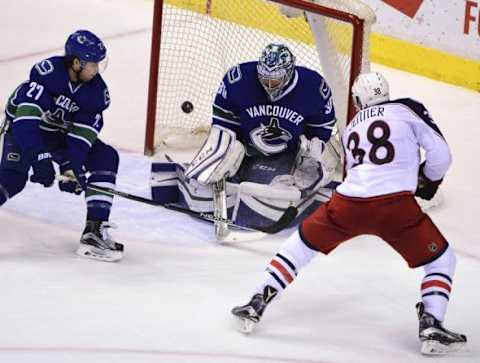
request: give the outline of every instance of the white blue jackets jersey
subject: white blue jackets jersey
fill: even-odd
[[[79,165],[83,165],[86,156],[96,139],[103,126],[103,119],[102,112],[109,106],[110,100],[108,89],[100,75],[95,76],[90,82],[74,84],[70,81],[63,57],[52,57],[35,64],[30,73],[29,80],[19,85],[9,99],[5,110],[15,141],[22,150],[27,153],[35,153],[64,148],[66,152],[67,158]],[[53,115],[57,121],[49,120],[45,117],[46,113]]]
[[[330,88],[324,79],[316,72],[297,65],[290,84],[286,85],[280,97],[272,103],[257,78],[257,62],[246,62],[238,65],[230,69],[224,77],[221,83],[213,105],[213,119],[212,124],[217,124],[235,131],[239,140],[247,147],[247,153],[260,153],[266,155],[278,154],[288,150],[296,150],[300,135],[305,134],[308,138],[317,137],[326,142],[330,137],[335,121],[335,112]]]
[[[442,179],[451,163],[451,155],[448,145],[438,127],[433,121],[423,105],[409,98],[391,101],[367,108],[357,113],[341,135],[346,157],[346,177],[343,183],[337,187],[337,191],[343,195],[357,197],[370,197],[404,191],[416,191],[420,159],[420,147],[424,149],[426,162],[424,172],[427,178],[436,181]]]

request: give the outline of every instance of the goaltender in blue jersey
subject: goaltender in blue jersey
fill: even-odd
[[[180,200],[190,208],[199,211],[212,211],[219,216],[226,217],[226,213],[218,210],[226,207],[230,218],[240,225],[267,225],[278,219],[289,205],[301,205],[302,212],[317,200],[316,192],[331,181],[338,159],[324,161],[326,145],[330,138],[336,121],[331,89],[323,77],[316,71],[295,64],[295,57],[288,47],[282,44],[271,43],[264,48],[258,61],[242,63],[230,68],[221,81],[213,103],[212,125],[206,141],[186,168],[177,169]],[[154,197],[159,195],[159,201],[166,201],[158,190],[164,187],[172,189],[172,174],[165,173],[163,179],[158,175],[167,170],[162,164],[154,173]],[[330,193],[322,192],[323,200],[328,200]],[[224,193],[226,201],[217,198]]]
[[[300,142],[300,136],[305,135],[309,140],[315,137],[324,142],[329,141],[335,121],[335,115],[331,90],[327,83],[319,73],[301,66],[295,66],[293,56],[286,47],[273,45],[268,47],[260,62],[249,62],[240,64],[230,69],[222,80],[213,105],[213,125],[217,125],[233,130],[237,138],[247,149],[247,155],[261,154],[272,155],[287,152],[296,152]]]
[[[0,206],[23,190],[28,180],[29,170],[33,171],[29,181],[48,187],[54,185],[55,175],[54,162],[58,164],[61,176],[59,183],[59,190],[79,195],[84,192],[87,206],[87,220],[77,253],[82,256],[105,261],[116,261],[122,257],[123,245],[112,241],[105,232],[110,225],[108,221],[112,202],[112,197],[87,190],[87,183],[110,187],[114,187],[120,158],[114,148],[102,142],[98,137],[103,125],[103,112],[110,104],[109,91],[100,73],[106,65],[106,49],[104,43],[94,34],[86,30],[79,30],[69,36],[65,45],[65,55],[52,57],[43,60],[33,66],[28,79],[17,87],[9,98],[5,110],[6,117],[1,132],[3,140],[2,157],[0,167]]]

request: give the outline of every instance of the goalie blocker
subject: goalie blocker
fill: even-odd
[[[241,143],[236,138],[235,132],[231,130],[218,125],[213,125],[210,130],[207,139],[190,164],[185,173],[186,178],[197,180],[201,185],[208,185],[220,181],[225,178],[234,176],[238,170],[245,155],[245,149]]]

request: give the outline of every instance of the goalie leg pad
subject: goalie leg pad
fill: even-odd
[[[258,155],[247,157],[242,164],[238,174],[240,181],[245,181],[263,184],[270,184],[277,176],[290,174],[294,167],[295,157],[294,153],[290,153],[286,152],[281,154],[268,156]]]
[[[213,191],[211,185],[203,185],[192,179],[185,178],[183,165],[172,162],[154,162],[152,166],[151,183],[152,199],[160,203],[176,203],[181,206],[188,208],[194,211],[212,213],[214,209],[213,196]],[[235,198],[238,188],[238,184],[227,183],[227,208],[233,208]]]
[[[231,177],[235,175],[239,168],[245,154],[245,150],[242,144],[236,138],[235,132],[226,128],[214,124],[210,130],[209,134],[205,142],[190,164],[185,173],[185,177],[197,180],[200,183],[205,185],[217,182],[226,177]]]
[[[299,217],[294,221],[297,223],[306,216],[303,213],[314,208],[330,198],[330,189],[327,198],[318,199],[313,189],[302,191],[295,184],[295,178],[290,174],[294,166],[296,157],[295,153],[283,153],[277,155],[267,156],[259,155],[246,157],[236,178],[241,181],[234,212],[232,218],[237,224],[266,226],[277,220],[289,206],[298,205]]]
[[[154,162],[151,166],[151,187],[152,199],[160,203],[173,203],[178,201],[179,197],[178,176],[176,163],[166,162]]]

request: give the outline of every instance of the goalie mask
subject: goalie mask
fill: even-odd
[[[295,58],[289,48],[281,44],[271,43],[263,51],[257,65],[258,78],[262,86],[265,90],[272,102],[279,98],[284,88],[290,81],[293,75],[295,67]]]
[[[388,101],[390,99],[389,90],[389,84],[383,75],[377,72],[373,72],[369,73],[360,74],[356,79],[352,87],[352,95],[354,103],[358,110],[384,102]]]

